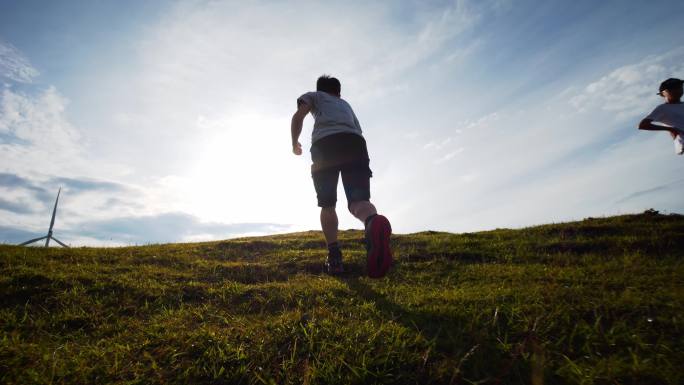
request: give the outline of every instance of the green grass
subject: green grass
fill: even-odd
[[[376,281],[366,277],[361,231],[340,232],[348,274],[336,278],[323,274],[324,246],[320,232],[312,232],[204,243],[152,245],[142,247],[50,249],[0,245],[0,384],[89,384],[112,383],[141,384],[435,383],[484,384],[682,384],[684,355],[684,216],[647,213],[528,228],[460,234],[428,232],[392,237],[397,262],[387,277]]]

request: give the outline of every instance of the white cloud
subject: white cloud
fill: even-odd
[[[435,164],[440,164],[448,161],[464,151],[464,147],[460,147],[455,150],[448,153],[442,156],[442,157],[435,161]]]
[[[6,78],[13,81],[23,83],[31,83],[33,79],[39,75],[39,72],[32,66],[27,58],[18,50],[12,45],[6,42],[0,41],[0,78]]]
[[[69,120],[66,111],[70,102],[54,86],[31,94],[15,91],[10,87],[5,87],[0,95],[0,172],[8,172],[25,176],[30,175],[36,178],[60,177],[93,178],[101,180],[110,178],[115,181],[131,171],[120,164],[98,160],[97,154],[93,154],[89,145],[90,138],[88,133],[74,126]]]
[[[660,82],[671,77],[684,77],[684,47],[679,47],[661,55],[650,56],[637,63],[627,65],[617,68],[610,73],[589,84],[580,92],[570,98],[570,104],[581,112],[599,109],[616,114],[618,119],[639,115],[652,108],[661,99],[656,95]]]
[[[83,147],[81,142],[82,138],[79,132],[66,119],[64,112],[68,102],[53,86],[33,97],[13,91],[8,87],[3,90],[0,100],[0,133],[4,135],[6,141],[0,142],[0,157],[2,161],[0,171],[40,172],[46,174],[58,175],[62,173],[68,173],[75,168],[82,168]]]
[[[312,87],[316,76],[322,73],[332,73],[343,79],[343,91],[352,90],[356,103],[407,87],[396,80],[402,73],[435,54],[440,54],[444,44],[472,25],[478,18],[460,1],[444,9],[426,7],[421,13],[419,25],[408,31],[389,19],[388,5],[368,5],[361,11],[353,4],[300,1],[268,4],[268,9],[252,4],[246,5],[232,2],[182,3],[164,18],[141,39],[140,49],[143,65],[135,82],[143,93],[143,102],[183,105],[185,109],[211,114],[228,110],[239,111],[247,106],[271,106],[292,99],[291,90]],[[292,103],[286,103],[289,110]]]
[[[449,144],[452,140],[452,139],[453,138],[449,137],[440,142],[432,141],[426,143],[423,147],[424,150],[431,150],[429,149],[435,150],[439,150],[443,148]]]

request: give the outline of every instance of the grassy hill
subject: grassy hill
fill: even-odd
[[[397,261],[387,278],[372,280],[364,276],[364,256],[361,231],[342,231],[341,240],[349,273],[339,278],[323,274],[323,241],[319,231],[206,243],[150,245],[144,247],[51,249],[0,246],[0,384],[90,384],[113,383],[144,384],[372,383],[537,384],[587,383],[608,384],[684,384],[684,215],[637,214],[520,229],[458,234],[427,232],[392,237]]]

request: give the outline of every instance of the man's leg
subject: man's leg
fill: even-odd
[[[378,213],[375,207],[371,202],[367,201],[357,201],[349,203],[349,211],[358,219],[365,224],[367,218]]]
[[[321,227],[323,231],[328,250],[328,256],[326,262],[326,269],[328,273],[333,274],[343,273],[342,253],[337,242],[338,222],[338,218],[335,209],[337,184],[339,177],[339,171],[334,169],[329,170],[321,170],[312,173],[314,184],[317,194],[318,204],[321,208],[320,217]]]
[[[337,241],[338,219],[335,209],[337,198],[336,194],[339,175],[339,171],[335,169],[317,170],[312,175],[315,189],[317,194],[318,206],[321,207],[320,218],[321,225],[326,241],[328,245]]]
[[[350,212],[358,219],[364,223],[367,252],[367,269],[369,277],[376,278],[383,277],[391,267],[392,261],[392,255],[390,243],[391,226],[386,217],[378,214],[374,205],[370,201],[370,184],[369,180],[372,174],[366,161],[350,165],[342,170],[342,178]]]
[[[320,219],[322,230],[324,234],[326,240],[327,246],[337,242],[338,222],[338,218],[334,206],[330,207],[321,207]]]
[[[329,206],[327,207],[322,207],[320,217],[322,229],[325,237],[328,249],[328,256],[326,262],[326,268],[329,274],[339,274],[344,272],[342,258],[342,254],[337,241],[338,224],[338,220],[335,209],[335,206]]]

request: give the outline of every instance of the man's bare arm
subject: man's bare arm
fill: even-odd
[[[302,153],[301,145],[298,141],[299,137],[301,133],[304,119],[310,111],[310,107],[304,103],[300,103],[298,110],[294,114],[292,118],[291,125],[292,150],[295,155],[301,155]]]
[[[674,139],[678,134],[677,128],[651,124],[654,121],[650,119],[643,119],[639,124],[638,128],[641,130],[658,131],[668,131]]]
[[[639,124],[638,128],[641,130],[658,131],[670,131],[674,130],[674,127],[670,127],[652,124],[653,120],[649,119],[643,119]]]

